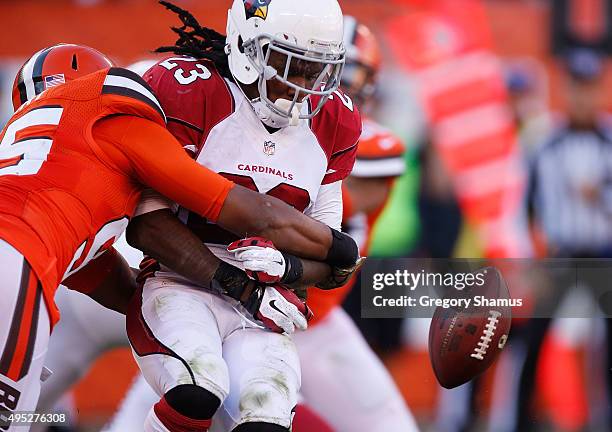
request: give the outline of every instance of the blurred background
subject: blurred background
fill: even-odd
[[[369,255],[379,257],[479,257],[504,258],[565,257],[612,258],[612,143],[607,112],[612,108],[612,80],[608,56],[612,53],[612,3],[607,0],[340,0],[343,11],[369,27],[378,41],[382,56],[371,103],[363,111],[367,116],[390,130],[405,145],[406,172],[395,181],[388,201],[373,227]],[[439,387],[432,373],[427,352],[428,320],[407,317],[403,320],[360,320],[358,289],[353,290],[345,306],[392,375],[414,415],[425,430],[440,431],[612,431],[610,347],[608,321],[587,288],[559,298],[559,309],[581,307],[589,318],[516,320],[506,351],[493,368],[477,380],[450,392]],[[151,50],[175,42],[169,27],[177,24],[176,17],[152,0],[0,0],[0,121],[3,125],[12,113],[10,97],[14,75],[23,61],[39,49],[62,41],[93,46],[124,67],[139,60],[160,58]],[[72,413],[75,428],[95,431],[111,417],[138,369],[127,347],[111,345],[60,403]],[[229,1],[174,0],[176,4],[191,11],[201,23],[223,33]],[[522,294],[536,298],[528,286]]]

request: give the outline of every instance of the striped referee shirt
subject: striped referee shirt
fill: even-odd
[[[543,230],[550,245],[565,255],[582,253],[595,255],[606,250],[612,250],[612,134],[602,127],[581,130],[567,127],[558,130],[546,144],[536,151],[530,170],[529,202],[533,215]]]

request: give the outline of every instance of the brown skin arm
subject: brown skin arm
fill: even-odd
[[[126,233],[128,243],[161,262],[169,268],[202,286],[208,286],[219,265],[220,261],[205,245],[200,238],[188,228],[168,209],[163,209],[141,215],[132,219]],[[304,271],[302,279],[291,286],[293,288],[311,285],[330,276],[330,267],[325,263],[302,259]]]
[[[300,258],[303,266],[303,275],[300,280],[288,285],[302,300],[307,301],[307,289],[320,282],[326,280],[331,276],[332,270],[330,266],[324,263]]]
[[[141,215],[132,219],[126,232],[126,239],[130,245],[139,249],[147,255],[154,258],[176,272],[202,286],[209,286],[212,279],[219,265],[220,261],[191,230],[186,227],[169,209],[162,209]]]
[[[220,213],[219,224],[239,235],[256,234],[272,240],[279,249],[295,255],[313,259],[302,259],[304,272],[301,280],[290,286],[300,293],[307,287],[330,277],[330,268],[327,264],[316,261],[325,259],[331,243],[330,231],[327,226],[308,217],[275,198],[253,192],[236,185],[230,192]],[[159,210],[134,218],[127,230],[128,243],[202,286],[208,286],[220,262],[201,241],[168,210]],[[136,287],[135,275],[123,258],[112,249],[63,282],[70,288],[88,292],[89,296],[105,307],[124,313]],[[357,211],[367,211],[368,207],[381,205],[389,188],[386,179],[353,179],[347,180],[347,187],[360,188],[364,184],[377,193],[360,194],[353,200]],[[250,212],[254,218],[243,218]],[[382,195],[382,199],[373,199]]]
[[[314,285],[328,278],[331,274],[331,267],[324,263],[318,261],[314,261],[301,258],[303,269],[303,274],[302,278],[294,283],[289,285],[292,288],[296,290]]]
[[[103,306],[122,314],[126,313],[131,298],[137,287],[136,280],[137,270],[131,268],[125,260],[113,247],[112,248],[99,257],[89,263],[79,271],[64,280],[62,284],[71,289],[84,293]]]
[[[225,221],[225,228],[242,226],[244,231],[271,238],[278,247],[296,255],[303,251],[314,258],[324,259],[331,244],[331,235],[328,227],[311,219],[276,199],[236,186],[230,191],[218,221]],[[183,224],[168,210],[159,210],[133,218],[126,233],[129,243],[173,270],[202,286],[208,286],[219,265],[219,261],[193,232]],[[71,289],[84,292],[103,306],[124,314],[136,287],[136,273],[115,250],[111,249],[63,282]],[[293,284],[292,288],[303,288],[329,276],[330,268],[327,264],[303,259],[304,272],[302,280]],[[243,215],[248,212],[259,217],[246,220]],[[263,203],[263,211],[257,204]]]
[[[300,257],[318,261],[324,261],[333,241],[329,227],[309,217],[289,206],[277,198],[258,193],[236,185],[230,191],[222,207],[217,223],[224,228],[241,237],[245,237],[257,235],[271,240],[277,248],[286,252]]]

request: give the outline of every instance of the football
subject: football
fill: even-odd
[[[463,307],[437,307],[431,321],[429,335],[429,353],[434,372],[440,384],[449,389],[464,384],[488,369],[503,349],[507,341],[511,325],[511,303],[508,287],[500,271],[493,267],[487,267],[474,272],[475,275],[480,274],[482,284],[474,284],[470,289],[455,290],[444,298],[455,299],[463,299],[460,303]]]

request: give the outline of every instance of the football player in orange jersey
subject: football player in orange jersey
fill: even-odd
[[[150,186],[203,216],[239,233],[244,229],[270,236],[278,243],[286,243],[286,249],[335,265],[344,260],[355,261],[348,237],[336,234],[276,200],[236,186],[192,161],[165,128],[165,115],[145,82],[138,76],[124,69],[116,68],[100,53],[89,48],[72,45],[61,45],[41,50],[25,63],[18,75],[13,99],[17,105],[24,102],[0,134],[0,275],[3,302],[0,309],[4,318],[0,324],[0,408],[9,412],[34,409],[40,388],[39,380],[50,330],[59,317],[52,297],[59,283],[108,250],[134,213],[143,185]],[[210,262],[194,264],[200,278],[212,282],[219,276],[227,287],[227,279],[244,276],[217,272],[218,261],[210,253]],[[243,284],[232,295],[245,301],[251,296],[259,297],[260,288]],[[296,299],[294,307],[304,313],[303,304]],[[1,425],[4,431],[10,429],[10,419]],[[82,75],[86,77],[63,84]]]

